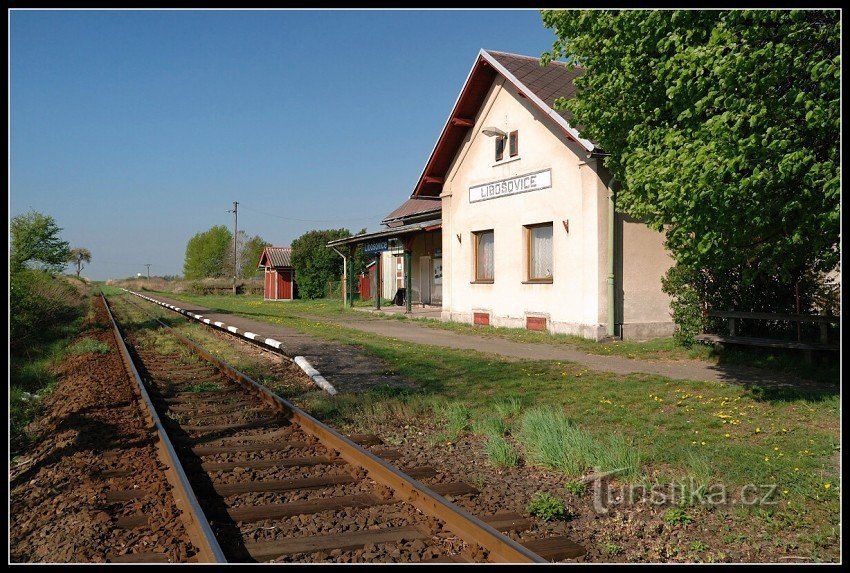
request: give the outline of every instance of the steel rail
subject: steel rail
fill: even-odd
[[[112,325],[115,338],[120,350],[121,357],[128,374],[135,380],[137,393],[141,398],[144,413],[152,427],[156,429],[158,438],[157,447],[160,459],[166,466],[166,475],[173,488],[172,494],[190,539],[198,550],[198,561],[205,563],[227,563],[226,558],[199,503],[175,450],[158,415],[125,343],[118,324],[102,291],[101,296]]]
[[[409,503],[427,515],[437,518],[445,522],[447,528],[470,545],[479,545],[488,552],[488,560],[499,563],[550,563],[545,559],[449,501],[429,488],[310,415],[293,404],[282,398],[179,333],[152,315],[155,321],[177,338],[181,342],[214,365],[226,376],[286,416],[339,454],[341,458],[354,466],[365,470],[370,478],[396,492],[401,500]]]

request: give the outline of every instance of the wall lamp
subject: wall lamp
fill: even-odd
[[[498,136],[501,137],[506,137],[507,133],[495,127],[485,127],[482,129],[482,133],[487,136],[492,137]]]

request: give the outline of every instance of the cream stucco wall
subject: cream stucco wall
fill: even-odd
[[[525,327],[527,316],[545,317],[549,332],[570,333],[596,339],[604,337],[607,317],[607,177],[594,158],[588,158],[586,152],[543,117],[542,113],[500,77],[493,84],[446,177],[442,195],[443,319],[472,322],[475,311],[489,313],[491,326]],[[658,256],[660,244],[652,231],[637,223],[642,229],[625,225],[626,260],[623,287],[627,321],[664,322],[659,309],[668,305],[666,296],[660,297],[660,267],[669,264],[666,255]],[[553,226],[553,280],[551,284],[525,284],[527,263],[524,225],[551,222]],[[469,187],[551,168],[551,188],[469,203]],[[493,284],[474,284],[473,232],[493,229],[494,235],[495,274]],[[519,157],[496,163],[494,156],[494,139],[481,133],[483,126],[495,126],[505,132],[519,131]],[[642,268],[654,276],[641,277]],[[414,257],[414,279],[418,276]]]

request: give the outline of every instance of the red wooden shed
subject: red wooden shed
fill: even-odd
[[[294,300],[294,271],[291,265],[291,247],[275,247],[265,247],[257,267],[265,269],[264,300]]]

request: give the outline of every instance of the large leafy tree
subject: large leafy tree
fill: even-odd
[[[325,297],[328,281],[339,281],[343,272],[343,259],[333,250],[326,247],[327,243],[333,240],[347,237],[351,235],[350,231],[346,229],[337,229],[333,230],[317,230],[309,231],[292,242],[291,261],[294,269],[300,297],[313,299]]]
[[[186,279],[196,279],[210,277],[219,277],[226,276],[227,262],[227,254],[231,253],[232,233],[223,225],[218,225],[195,235],[188,241],[185,254],[184,265],[184,275]]]
[[[61,239],[59,233],[63,230],[57,224],[53,217],[34,211],[29,212],[12,218],[10,226],[11,241],[10,248],[10,270],[13,274],[23,269],[29,264],[37,266],[49,271],[59,272],[66,266],[70,252],[69,243]]]
[[[76,275],[79,279],[83,266],[84,268],[84,263],[90,263],[92,258],[91,252],[85,248],[75,248],[70,250],[68,261],[76,267]]]
[[[807,266],[830,271],[838,262],[839,217],[840,25],[838,11],[780,10],[752,11],[543,11],[543,23],[556,32],[557,42],[543,60],[563,57],[586,68],[576,98],[559,103],[573,111],[576,124],[608,154],[605,164],[622,185],[617,198],[618,207],[667,232],[668,245],[679,263],[695,269],[743,269],[742,280],[750,282],[762,272],[791,280]]]

